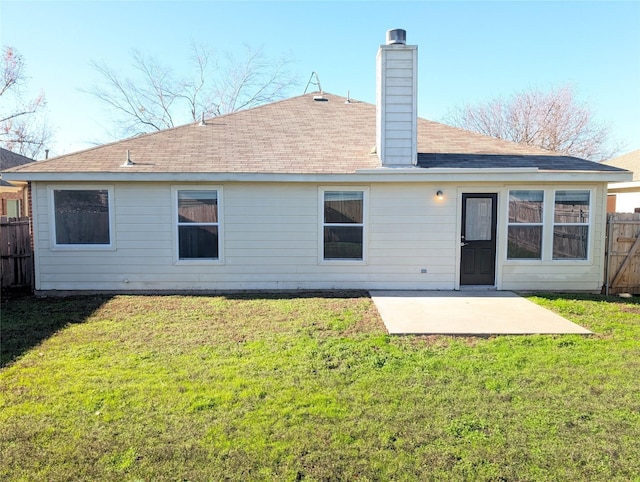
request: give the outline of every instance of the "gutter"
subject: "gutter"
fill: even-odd
[[[629,181],[632,176],[632,172],[590,171],[541,171],[536,168],[472,168],[468,169],[440,168],[425,169],[421,168],[381,168],[361,170],[354,173],[332,174],[310,173],[242,173],[220,172],[133,172],[129,170],[125,172],[4,172],[1,176],[6,180],[66,182],[103,182],[107,181],[138,182],[266,182],[335,183],[398,182],[569,182],[620,182]]]

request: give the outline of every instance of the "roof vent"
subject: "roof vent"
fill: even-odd
[[[387,31],[386,36],[386,44],[389,45],[406,45],[406,31],[403,29],[392,29]]]
[[[133,166],[135,163],[131,160],[130,156],[130,152],[128,149],[126,152],[126,158],[125,162],[120,166],[122,167],[126,167]]]

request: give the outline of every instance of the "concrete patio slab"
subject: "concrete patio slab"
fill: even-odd
[[[502,291],[382,291],[377,290],[369,292],[390,334],[492,335],[497,334],[592,334],[588,330],[512,292]]]

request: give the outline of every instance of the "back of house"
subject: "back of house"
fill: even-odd
[[[631,179],[625,170],[468,132],[417,117],[417,46],[406,45],[404,31],[391,31],[378,51],[376,106],[321,91],[171,129],[125,140],[14,169],[3,176],[30,180],[33,205],[36,287],[37,292],[70,291],[156,292],[238,290],[343,289],[456,290],[471,286],[505,290],[599,290],[603,284],[607,183]]]

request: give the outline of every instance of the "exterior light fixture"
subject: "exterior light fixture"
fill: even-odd
[[[436,194],[436,196],[438,200],[442,200],[444,196],[442,190],[438,190]]]

